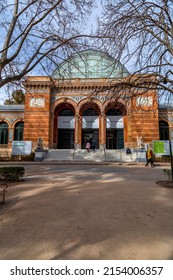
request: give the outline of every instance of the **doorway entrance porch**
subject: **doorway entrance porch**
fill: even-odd
[[[124,144],[123,129],[107,129],[106,132],[106,149],[110,149],[108,150],[115,149],[122,149],[124,148]]]
[[[89,141],[92,146],[92,140],[95,139],[96,143],[96,149],[99,149],[99,129],[83,129],[82,132],[82,149],[85,149],[87,141]]]

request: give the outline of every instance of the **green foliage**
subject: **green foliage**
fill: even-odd
[[[170,169],[163,169],[162,172],[167,178],[170,182],[172,179],[172,174]]]
[[[25,170],[23,166],[11,166],[9,167],[0,167],[0,180],[7,182],[9,181],[12,182],[18,181],[22,176],[23,178],[23,176],[25,172]]]
[[[19,105],[24,104],[25,100],[25,95],[22,90],[15,90],[14,92],[13,90],[12,97],[6,100],[5,100],[4,104],[7,105]]]

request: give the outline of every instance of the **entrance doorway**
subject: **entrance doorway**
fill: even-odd
[[[110,109],[107,111],[106,118],[106,149],[123,149],[124,147],[124,130],[123,117],[122,112],[118,109]]]
[[[88,108],[82,112],[82,148],[84,149],[86,146],[87,141],[89,141],[91,144],[91,148],[92,146],[92,140],[94,139],[96,142],[96,149],[100,148],[99,147],[99,118],[97,110],[96,110],[93,108]]]
[[[113,141],[113,137],[111,136],[112,137],[108,137],[110,136],[106,137],[106,148],[109,149],[114,149],[113,146],[114,148]]]
[[[65,129],[58,129],[58,149],[74,149],[74,130],[72,129],[73,130]]]
[[[107,129],[106,132],[106,149],[120,149],[124,148],[124,144],[123,129]]]
[[[58,129],[57,133],[58,135],[57,148],[60,149],[74,149],[74,131],[75,123],[74,114],[72,110],[70,109],[62,109],[58,115]]]
[[[87,141],[89,141],[92,146],[92,139],[95,139],[96,143],[96,149],[100,148],[99,147],[99,130],[97,129],[92,129],[94,130],[88,129],[83,129],[82,132],[82,148],[84,149],[86,146]]]

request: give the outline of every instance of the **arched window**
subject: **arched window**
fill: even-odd
[[[160,140],[169,140],[169,126],[167,122],[165,121],[159,121],[159,128]]]
[[[14,131],[14,140],[17,141],[22,141],[23,139],[23,135],[24,123],[23,122],[20,122],[16,123]]]
[[[8,124],[5,122],[1,122],[0,125],[0,144],[7,144],[8,142]]]

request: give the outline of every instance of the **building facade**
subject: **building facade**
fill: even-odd
[[[112,92],[111,84],[117,80],[126,78],[129,74],[124,66],[105,53],[92,50],[88,50],[75,54],[59,65],[52,77],[44,76],[34,76],[26,77],[25,84],[25,105],[0,105],[0,149],[1,153],[5,150],[11,151],[12,143],[15,140],[32,141],[33,152],[37,146],[38,137],[43,140],[43,147],[46,149],[81,149],[85,148],[86,142],[96,139],[96,149],[122,149],[128,146],[135,148],[139,148],[155,140],[167,140],[169,137],[169,129],[173,127],[173,110],[170,108],[159,108],[156,90],[148,90],[144,93],[128,99],[128,93],[117,98],[117,92]]]

